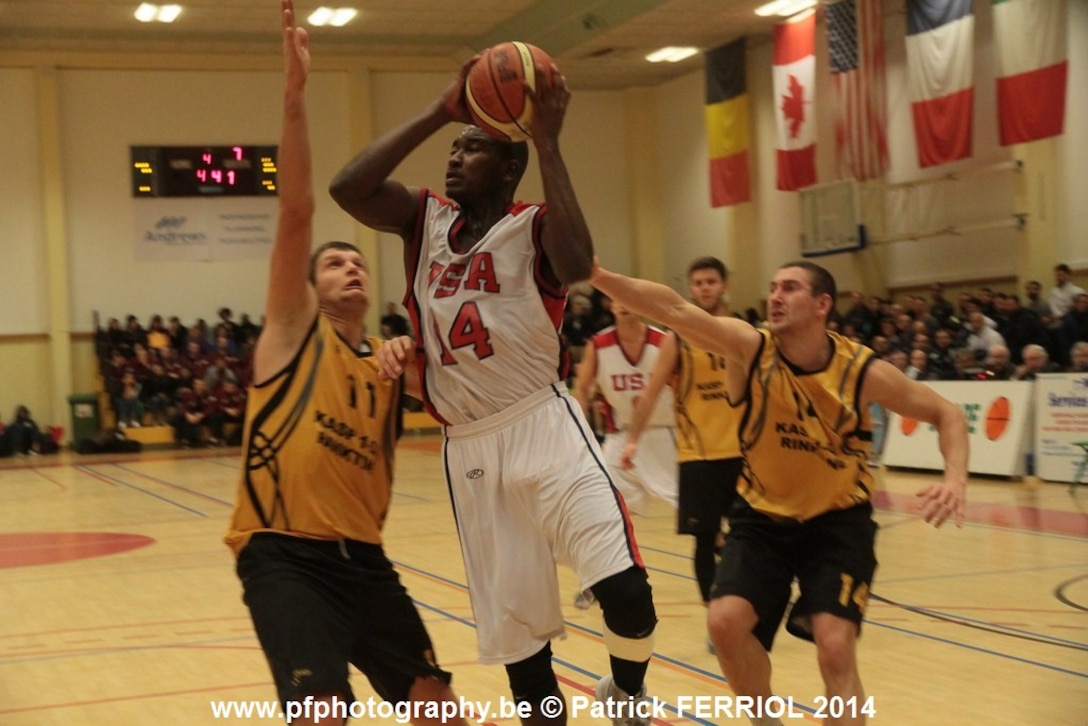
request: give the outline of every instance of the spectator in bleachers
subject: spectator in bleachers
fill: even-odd
[[[996,321],[996,309],[994,303],[994,291],[989,287],[980,287],[977,292],[975,298],[978,302],[980,312],[987,317]]]
[[[407,317],[399,313],[397,303],[390,301],[386,305],[386,312],[380,317],[381,334],[382,338],[388,340],[398,337],[407,335],[411,335],[411,328]]]
[[[928,335],[932,335],[940,325],[939,320],[929,312],[925,299],[921,296],[917,295],[912,295],[908,298],[907,309],[914,321],[915,329],[920,325],[924,327],[924,332]]]
[[[929,352],[929,370],[940,380],[953,380],[957,378],[957,374],[954,361],[954,337],[951,331],[946,328],[941,328],[935,333],[933,349]]]
[[[983,365],[988,379],[995,380],[1012,380],[1016,372],[1016,368],[1011,359],[1010,349],[1005,345],[996,345],[991,347],[989,354]]]
[[[951,318],[955,312],[952,303],[944,297],[944,285],[938,281],[930,286],[931,303],[929,307],[929,312],[937,321],[939,326],[947,325],[949,318]]]
[[[105,343],[106,349],[111,351],[118,350],[125,354],[127,348],[124,329],[122,327],[120,321],[116,318],[110,318],[105,333]]]
[[[183,352],[186,348],[188,340],[188,329],[182,324],[177,316],[171,316],[167,322],[166,330],[170,338],[170,347],[178,353]]]
[[[211,342],[208,327],[206,321],[202,318],[198,318],[189,328],[188,343],[196,341],[202,354],[207,353],[211,348]]]
[[[226,357],[222,355],[216,355],[212,365],[208,366],[203,377],[204,383],[208,390],[212,391],[216,391],[227,381],[238,385],[238,377],[230,366]]]
[[[153,350],[158,351],[169,347],[171,343],[169,335],[164,326],[162,316],[157,314],[150,319],[147,334],[147,347]]]
[[[121,379],[121,389],[120,394],[114,402],[114,410],[116,414],[118,428],[135,427],[141,427],[142,407],[140,399],[142,385],[137,379],[132,368],[126,368]]]
[[[998,311],[998,331],[1004,339],[1012,354],[1012,362],[1018,366],[1022,361],[1022,349],[1029,344],[1048,345],[1049,337],[1041,320],[1035,312],[1021,306],[1018,296],[999,294],[994,297]]]
[[[150,413],[153,425],[168,425],[174,394],[175,380],[168,375],[163,364],[155,361],[151,366],[150,374],[145,381],[141,391],[141,401],[145,411]]]
[[[876,335],[871,339],[869,346],[880,358],[887,359],[890,354],[892,349],[887,338],[882,335]]]
[[[236,341],[238,349],[241,350],[249,338],[256,339],[260,333],[260,327],[250,319],[249,314],[243,313],[237,329],[237,334]]]
[[[206,442],[203,431],[207,418],[216,408],[216,399],[207,390],[202,379],[193,379],[193,388],[184,388],[179,391],[178,402],[178,409],[172,422],[177,443],[184,448],[200,446]]]
[[[935,380],[936,376],[929,368],[929,360],[927,351],[916,348],[909,355],[909,365],[906,371],[906,375],[913,380]]]
[[[226,379],[216,392],[214,408],[206,420],[213,441],[233,446],[240,445],[242,439],[246,400],[246,393],[232,379]],[[225,435],[225,424],[233,424],[232,430],[229,434],[229,439]]]
[[[102,367],[102,373],[106,390],[110,397],[111,401],[117,398],[120,394],[122,385],[121,380],[124,373],[128,366],[128,360],[120,348],[112,348],[109,360],[104,363]]]
[[[985,370],[980,360],[976,358],[975,353],[970,348],[962,347],[956,348],[953,352],[953,360],[956,372],[955,379],[960,380],[979,380],[985,378]]]
[[[894,350],[901,351],[906,354],[913,348],[914,330],[913,328],[914,320],[909,313],[903,312],[895,317],[894,326],[894,332],[889,338],[889,343]]]
[[[909,366],[909,357],[907,352],[899,349],[893,349],[888,356],[888,361],[899,370],[905,373]]]
[[[1070,353],[1071,363],[1067,370],[1071,372],[1088,372],[1088,342],[1084,341],[1079,341],[1072,346]]]
[[[1067,315],[1072,310],[1076,296],[1086,292],[1071,282],[1072,269],[1065,263],[1056,265],[1054,269],[1055,285],[1049,293],[1050,315],[1043,319],[1051,339],[1050,352],[1056,359],[1066,356],[1076,338],[1071,322]]]
[[[191,337],[188,342],[186,352],[180,357],[179,362],[184,366],[189,369],[194,379],[202,379],[208,368],[210,363],[202,347],[200,340]]]
[[[215,334],[217,338],[223,328],[226,330],[227,336],[232,342],[236,339],[237,325],[233,319],[233,315],[232,310],[228,307],[221,307],[217,312],[218,320],[215,327]]]
[[[1080,293],[1074,299],[1073,306],[1067,316],[1070,320],[1070,329],[1074,337],[1074,341],[1088,341],[1088,293]]]
[[[1032,280],[1025,283],[1025,290],[1026,300],[1024,303],[1024,308],[1030,310],[1038,315],[1040,319],[1045,322],[1050,313],[1050,306],[1048,301],[1042,297],[1042,284],[1038,281]]]
[[[147,347],[147,337],[146,332],[135,315],[127,315],[124,333],[124,338],[125,344],[129,351],[133,350],[137,344]]]
[[[1047,350],[1042,346],[1033,344],[1025,347],[1022,354],[1024,363],[1018,366],[1013,378],[1015,380],[1035,380],[1038,374],[1056,372],[1060,371],[1060,366],[1051,362]]]
[[[929,335],[922,333],[916,332],[913,337],[913,344],[912,351],[919,349],[928,355],[932,347],[931,339]]]
[[[1006,345],[1005,340],[997,331],[986,322],[986,317],[981,311],[970,312],[966,325],[967,332],[966,347],[973,353],[977,361],[983,361],[989,354],[990,348],[995,345]]]

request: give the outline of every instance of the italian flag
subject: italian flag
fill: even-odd
[[[1067,0],[993,0],[995,43],[997,54],[997,95],[1001,145],[1009,145],[1059,135],[1063,130],[1068,69],[1067,52]]]

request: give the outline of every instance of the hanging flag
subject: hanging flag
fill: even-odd
[[[834,134],[838,177],[862,180],[883,177],[888,167],[885,61],[882,8],[881,0],[839,0],[826,5],[828,42],[834,100]]]
[[[906,43],[910,96],[919,163],[923,167],[948,163],[971,155],[973,110],[972,54],[974,20],[971,0],[907,0],[907,36]]]
[[[746,86],[746,53],[745,38],[705,52],[706,72],[705,115],[709,147],[711,202],[713,207],[733,205],[750,200],[748,152],[749,138],[748,124],[749,114]]]
[[[775,25],[774,34],[773,73],[776,120],[776,148],[777,188],[781,190],[794,190],[814,184],[816,180],[815,157],[815,110],[813,104],[815,73],[815,12],[810,12],[797,19]]]
[[[1067,52],[1067,3],[1063,0],[994,0],[993,6],[997,63],[997,95],[1001,145],[1008,145],[1059,135],[1063,130],[1068,69]]]

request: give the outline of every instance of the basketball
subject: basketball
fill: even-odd
[[[999,397],[992,402],[987,411],[985,421],[985,432],[988,439],[994,441],[1001,437],[1005,432],[1008,424],[1010,413],[1009,399],[1005,397]]]
[[[535,91],[539,85],[552,82],[553,60],[546,52],[530,44],[514,41],[501,43],[486,50],[471,68],[466,79],[465,92],[467,106],[474,123],[495,138],[512,141],[526,140],[531,137],[529,126],[532,116],[532,102],[526,94],[523,84]],[[544,70],[544,75],[538,77],[537,70]]]

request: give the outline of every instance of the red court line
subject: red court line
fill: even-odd
[[[970,487],[968,487],[968,500],[965,511],[965,521],[973,523],[986,524],[1012,529],[1020,529],[1055,534],[1063,534],[1088,538],[1088,515],[1080,512],[1065,511],[1020,505],[1013,505],[977,502],[970,502]],[[880,510],[917,515],[919,511],[917,496],[906,494],[878,491],[872,497],[873,505]]]
[[[38,475],[57,486],[62,490],[67,490],[68,488],[66,485],[48,476],[43,473],[37,468],[33,468],[34,473]]]

